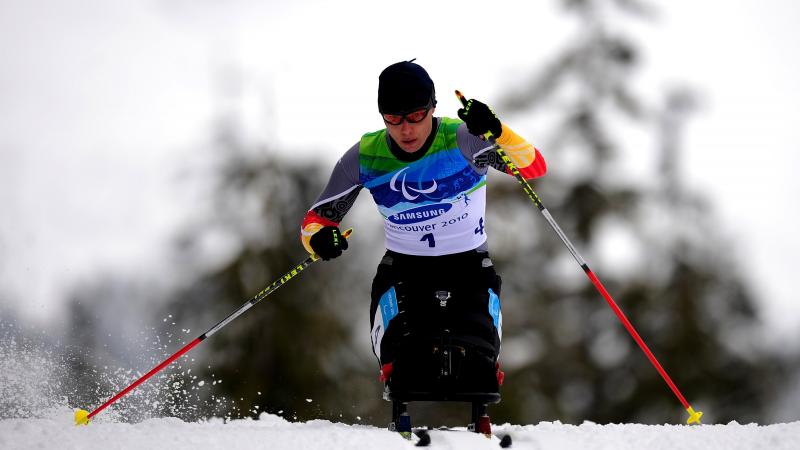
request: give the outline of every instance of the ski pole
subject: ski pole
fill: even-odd
[[[511,160],[505,153],[500,146],[495,143],[494,148],[496,152],[504,162],[513,176],[514,176],[530,199],[541,212],[551,227],[556,233],[586,274],[590,281],[604,298],[615,314],[658,372],[689,414],[687,424],[700,423],[702,412],[694,410],[645,343],[630,321],[622,311],[596,275],[592,271],[543,204],[539,197]],[[455,92],[462,105],[467,106],[467,100],[460,91],[456,90]],[[494,143],[491,133],[487,133],[484,137]]]
[[[293,278],[319,259],[317,254],[313,254],[260,292],[228,316],[179,350],[121,391],[90,413],[85,410],[79,409],[74,416],[76,425],[88,425],[90,420],[97,414],[137,387],[145,381],[199,344],[204,340],[218,331]],[[348,229],[341,234],[346,238],[352,233],[352,229]]]

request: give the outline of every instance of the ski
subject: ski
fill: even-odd
[[[431,432],[456,432],[478,434],[471,430],[443,427],[438,428],[417,428],[413,429],[413,434],[418,438],[414,446],[421,447],[428,447],[432,444]],[[506,433],[497,433],[491,435],[485,436],[489,438],[497,438],[491,440],[498,440],[498,445],[502,448],[510,448],[512,445],[512,438],[510,434]]]

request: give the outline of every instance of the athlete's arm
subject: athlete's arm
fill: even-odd
[[[496,143],[502,148],[525,178],[530,179],[542,176],[546,173],[546,163],[540,152],[533,146],[520,137],[504,124],[501,124],[502,130],[500,137],[496,139]],[[493,144],[483,140],[469,132],[466,124],[462,124],[457,131],[457,143],[466,159],[472,162],[474,167],[479,170],[491,167],[503,172],[510,173],[506,164],[497,154]]]
[[[336,164],[326,186],[315,202],[309,209],[305,216],[301,226],[301,241],[305,249],[310,253],[314,253],[309,241],[313,235],[324,227],[329,226],[337,227],[354,203],[360,191],[363,187],[359,182],[359,170],[358,166],[359,148],[359,142],[352,146]]]
[[[537,178],[545,175],[547,168],[546,163],[539,150],[518,135],[509,127],[505,124],[501,124],[502,128],[501,134],[495,138],[496,143],[501,147],[503,151],[511,160],[524,178],[529,179]],[[510,174],[508,167],[504,165],[503,170]]]
[[[546,172],[546,163],[538,150],[518,135],[509,127],[501,122],[492,109],[487,105],[474,99],[466,100],[461,96],[463,107],[458,110],[458,116],[464,121],[469,133],[476,136],[482,137],[488,133],[495,137],[495,141],[514,164],[522,176],[528,179],[543,176]],[[510,173],[505,164],[498,166],[496,159],[491,166]]]

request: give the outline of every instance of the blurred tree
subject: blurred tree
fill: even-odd
[[[508,121],[513,112],[525,112],[534,122],[551,124],[545,140],[521,129],[542,147],[551,169],[536,189],[555,218],[588,261],[693,406],[706,412],[707,421],[745,421],[761,419],[777,385],[783,382],[785,362],[764,348],[758,334],[763,331],[752,292],[748,289],[723,228],[714,221],[704,196],[688,191],[680,177],[680,131],[694,104],[694,94],[685,88],[667,92],[664,101],[647,101],[634,91],[633,73],[642,59],[636,44],[623,31],[627,20],[653,17],[652,8],[636,0],[565,0],[562,5],[579,17],[579,35],[565,50],[525,86],[511,91],[497,109]],[[494,234],[490,245],[504,276],[504,356],[508,376],[502,405],[496,409],[495,420],[526,421],[545,420],[613,422],[676,423],[685,418],[682,407],[574,261],[513,180],[502,180],[492,186],[490,215],[495,229],[512,227],[518,233]]]

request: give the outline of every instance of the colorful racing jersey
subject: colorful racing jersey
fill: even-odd
[[[310,236],[325,226],[337,226],[351,207],[362,188],[367,188],[383,218],[387,249],[409,255],[436,256],[486,248],[486,177],[489,166],[507,172],[506,164],[497,156],[494,146],[470,134],[461,120],[445,118],[434,118],[434,131],[423,149],[414,153],[406,153],[395,147],[386,129],[365,134],[338,162],[325,189],[305,216],[301,231],[301,239],[306,249],[313,254],[309,244]],[[546,165],[539,151],[503,124],[503,131],[497,141],[525,177],[533,178],[545,175]]]

